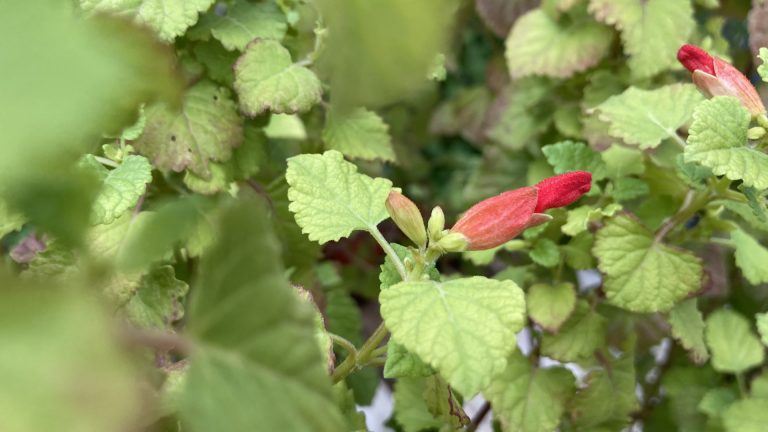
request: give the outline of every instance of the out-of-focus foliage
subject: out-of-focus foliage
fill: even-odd
[[[524,432],[654,430],[762,432],[767,411],[768,279],[768,116],[748,111],[734,96],[707,97],[695,84],[724,85],[704,61],[692,77],[674,58],[681,45],[691,43],[734,64],[764,95],[768,74],[768,0],[689,0],[42,0],[5,2],[0,15],[0,251],[0,431],[339,431],[382,430],[356,409],[371,402],[378,387],[391,386],[394,408],[388,424],[394,431],[473,430],[489,410],[495,430]],[[464,233],[449,231],[459,216],[480,200],[574,170],[591,172],[591,189],[576,203],[527,215],[530,225],[520,236],[490,249],[466,251]],[[392,221],[386,201],[393,190],[414,202],[409,218],[416,207],[427,223],[414,246]],[[464,403],[480,394],[488,408],[468,416]]]

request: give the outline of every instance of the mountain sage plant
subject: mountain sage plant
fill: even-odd
[[[617,432],[621,431],[758,432],[768,431],[768,123],[768,0],[40,0],[1,2],[0,91],[0,432],[307,432],[386,431]]]

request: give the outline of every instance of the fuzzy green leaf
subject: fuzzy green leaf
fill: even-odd
[[[550,432],[556,429],[565,410],[566,404],[575,389],[574,377],[566,368],[550,368],[544,369],[534,368],[529,360],[517,351],[510,357],[506,370],[495,377],[490,387],[483,393],[493,406],[494,417],[500,420],[506,430],[524,432]]]
[[[171,42],[178,36],[184,34],[186,30],[198,21],[198,13],[206,11],[216,0],[80,0],[81,7],[87,11],[112,13],[122,16],[130,16],[137,24],[145,25],[153,29],[164,42]]]
[[[605,275],[604,289],[609,303],[634,312],[661,312],[670,310],[677,302],[692,292],[700,288],[703,275],[702,261],[691,252],[665,245],[655,240],[652,233],[628,215],[619,215],[611,220],[597,233],[594,252],[599,261],[598,267]]]
[[[556,332],[560,327],[568,318],[575,308],[576,302],[576,293],[573,284],[565,282],[553,285],[541,284],[534,284],[528,289],[526,300],[529,315],[532,320],[550,332]]]
[[[759,55],[758,56],[762,63],[758,66],[757,70],[759,74],[764,82],[768,82],[768,48],[761,47],[759,51]]]
[[[561,174],[572,171],[586,171],[591,172],[594,180],[600,180],[606,176],[606,167],[599,153],[596,152],[583,143],[570,141],[564,141],[559,143],[543,146],[542,151],[550,165],[552,165],[556,174]]]
[[[626,143],[637,145],[642,149],[657,147],[664,139],[671,138],[677,139],[677,129],[686,124],[691,117],[696,107],[704,98],[692,84],[673,84],[652,90],[645,90],[634,87],[630,87],[622,93],[611,97],[595,108],[599,113],[599,118],[610,124],[609,133],[613,136],[623,139]]]
[[[766,313],[759,313],[755,315],[757,327],[758,332],[764,345],[768,346],[768,312]]]
[[[181,416],[190,431],[239,430],[310,430],[335,432],[343,429],[344,421],[335,403],[325,364],[315,337],[316,326],[315,313],[309,305],[304,304],[285,278],[280,258],[279,243],[273,235],[266,208],[249,203],[232,204],[223,211],[218,223],[217,241],[202,258],[198,285],[190,298],[187,323],[189,334],[194,338],[197,349],[192,353],[190,369],[181,403]]]
[[[744,231],[738,229],[731,232],[731,240],[735,247],[735,260],[737,265],[741,270],[743,275],[751,284],[755,285],[763,283],[768,283],[768,269],[765,264],[768,263],[768,250],[764,247],[756,240]]]
[[[581,206],[568,211],[566,223],[561,228],[562,232],[571,236],[575,236],[586,231],[590,222],[599,220],[603,217],[609,217],[613,215],[623,207],[620,204],[612,203],[601,209],[597,209],[587,205]]]
[[[295,215],[296,221],[309,238],[321,244],[349,236],[352,231],[372,229],[379,223],[389,217],[384,204],[392,187],[391,181],[381,178],[373,178],[357,173],[357,167],[343,159],[342,154],[334,150],[329,150],[322,154],[306,154],[289,158],[286,176],[289,186],[288,197],[291,202],[289,208]]]
[[[714,175],[723,175],[732,180],[742,180],[744,185],[762,189],[768,188],[768,154],[747,146],[747,132],[750,123],[751,115],[741,104],[739,100],[733,97],[719,96],[699,104],[693,116],[694,120],[689,130],[688,143],[685,148],[685,162],[697,162],[712,169]]]
[[[560,262],[561,256],[558,245],[551,240],[546,238],[536,241],[534,246],[529,252],[529,257],[536,263],[544,267],[555,267]]]
[[[687,42],[688,38],[695,26],[693,11],[690,0],[590,0],[589,10],[598,20],[614,26],[620,30],[625,53],[629,55],[628,64],[633,75],[638,78],[645,78],[667,69],[676,63],[676,53],[680,46]]]
[[[711,314],[706,320],[706,329],[705,338],[712,355],[711,363],[713,368],[719,372],[739,374],[762,363],[764,359],[764,348],[753,332],[747,319],[733,310],[720,309]]]
[[[594,351],[605,344],[605,335],[606,319],[595,311],[584,301],[578,301],[574,310],[568,319],[559,329],[556,334],[545,334],[542,339],[542,344],[541,348],[542,354],[564,362],[584,360],[594,355]]]
[[[176,279],[173,267],[169,266],[161,266],[153,270],[142,278],[134,295],[125,307],[128,316],[137,326],[153,329],[170,329],[172,323],[182,318],[184,313],[184,309],[181,300],[186,294],[189,288],[187,283]]]
[[[394,416],[397,421],[403,428],[405,432],[418,432],[424,430],[441,428],[444,424],[444,422],[434,417],[430,412],[424,397],[424,393],[426,389],[426,380],[419,378],[401,378],[396,381],[394,392],[394,401],[395,405]]]
[[[591,372],[586,379],[587,388],[578,393],[572,404],[571,415],[575,424],[580,430],[611,431],[622,430],[624,425],[629,424],[629,414],[639,408],[636,393],[636,376],[634,363],[635,359],[631,353],[611,363],[608,369],[601,369]],[[598,425],[603,426],[602,430]]]
[[[322,132],[322,137],[328,149],[337,150],[349,157],[370,160],[379,159],[385,161],[395,161],[395,156],[388,126],[377,113],[362,108],[358,108],[350,112],[342,114],[332,110],[328,113],[325,126]]]
[[[304,112],[320,101],[322,90],[320,81],[311,70],[292,62],[290,52],[275,40],[256,40],[248,45],[244,53],[235,64],[235,76],[234,87],[239,97],[241,109],[250,116],[256,116],[268,110],[273,113],[291,113]]]
[[[493,376],[505,369],[507,356],[515,349],[515,333],[522,328],[525,318],[525,302],[523,292],[514,282],[493,280],[480,277],[470,277],[443,282],[429,281],[401,282],[381,292],[380,297],[382,315],[396,342],[400,343],[439,371],[453,387],[466,397],[470,397],[490,384]]]
[[[105,178],[101,189],[94,202],[93,214],[91,222],[97,224],[106,224],[110,223],[135,204],[146,189],[146,185],[152,181],[151,166],[149,162],[144,156],[130,155],[123,160],[122,164],[109,172]]]
[[[282,40],[287,30],[287,24],[284,15],[275,3],[271,2],[250,3],[240,0],[229,6],[223,14],[219,14],[214,11],[207,12],[194,29],[189,32],[188,37],[192,38],[201,37],[205,40],[208,32],[228,50],[234,50],[243,51],[250,42],[255,39],[269,39]]]
[[[758,398],[747,398],[735,402],[726,409],[723,414],[723,424],[727,432],[763,432],[768,421],[768,399]]]
[[[591,67],[598,63],[608,52],[612,42],[612,33],[609,28],[590,19],[581,17],[573,18],[567,23],[560,22],[549,15],[542,9],[536,9],[519,17],[506,40],[506,53],[507,65],[513,79],[533,75],[540,75],[558,78],[566,78]]]
[[[423,361],[416,355],[410,352],[402,345],[394,341],[389,341],[387,349],[387,356],[384,368],[383,375],[386,378],[419,377],[426,377],[434,374],[436,372],[430,366]]]
[[[242,118],[238,115],[236,105],[231,99],[228,90],[211,82],[203,81],[187,90],[180,111],[173,110],[165,104],[156,104],[145,108],[147,123],[143,134],[133,145],[137,151],[147,156],[158,169],[178,171],[188,169],[200,177],[210,178],[211,174],[209,167],[209,161],[226,161],[232,156],[232,149],[240,145],[243,140]]]
[[[688,299],[678,304],[670,311],[668,319],[673,337],[678,340],[685,349],[688,350],[694,362],[700,364],[706,362],[709,358],[709,354],[704,339],[704,334],[705,324],[701,313],[697,308],[697,303],[696,299]]]

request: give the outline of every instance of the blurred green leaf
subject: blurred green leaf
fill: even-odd
[[[334,403],[330,380],[325,371],[326,367],[314,336],[315,325],[311,308],[301,303],[294,289],[287,283],[279,256],[279,246],[268,221],[266,210],[260,205],[246,202],[228,205],[221,214],[217,227],[216,244],[203,256],[200,277],[189,303],[188,331],[198,348],[193,355],[181,407],[182,418],[192,431],[229,430],[310,430],[335,432],[343,429],[344,420]]]
[[[343,109],[360,106],[373,108],[410,97],[428,82],[426,77],[435,56],[445,48],[453,15],[458,5],[457,0],[421,0],[417,2],[410,0],[318,0],[318,5],[328,30],[327,45],[320,60],[320,67],[330,83],[333,103]]]
[[[753,331],[748,320],[737,312],[731,310],[719,309],[707,317],[705,339],[712,355],[712,367],[719,372],[739,374],[761,364],[765,358],[764,348]]]
[[[216,0],[79,0],[81,6],[85,11],[102,12],[107,12],[122,16],[130,16],[139,24],[145,25],[153,29],[163,41],[170,42],[185,32],[191,26],[197,22],[199,13],[206,11]]]
[[[325,126],[322,132],[322,136],[327,148],[337,150],[349,157],[370,160],[395,161],[395,156],[388,126],[377,113],[365,109],[359,108],[346,113],[339,113],[334,110],[328,111]]]
[[[0,293],[0,337],[3,341],[3,354],[0,358],[0,428],[5,432],[58,431],[63,432],[97,432],[125,430],[134,426],[139,418],[142,403],[138,377],[115,342],[115,330],[98,303],[92,296],[72,287],[57,286],[49,282],[42,286],[24,284],[1,275],[2,279]]]
[[[187,293],[189,288],[185,282],[176,279],[173,267],[169,266],[162,266],[150,271],[147,275],[143,276],[135,293],[125,307],[126,313],[133,323],[141,327],[153,329],[170,329],[173,323],[181,319],[184,314],[182,299]]]
[[[15,2],[8,4],[0,18],[0,37],[9,42],[3,50],[3,60],[7,67],[0,85],[3,102],[0,106],[0,119],[4,145],[0,149],[0,183],[5,184],[20,176],[33,177],[75,161],[103,132],[118,133],[120,128],[131,123],[141,103],[159,96],[173,98],[178,90],[172,71],[172,56],[170,50],[157,44],[146,32],[139,31],[122,22],[99,17],[83,20],[72,11],[71,2],[45,0],[32,2]]]

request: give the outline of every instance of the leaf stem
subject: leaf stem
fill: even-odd
[[[107,158],[93,155],[94,159],[100,163],[107,166],[113,167],[115,168],[120,166],[119,164]]]
[[[328,334],[334,344],[341,346],[348,354],[348,358],[351,357],[353,358],[353,361],[356,361],[357,354],[357,350],[355,346],[350,341],[346,339],[341,336],[329,332]]]
[[[658,243],[662,241],[665,236],[677,226],[687,221],[707,203],[709,198],[707,194],[700,193],[692,189],[687,192],[680,209],[659,228],[655,236],[655,242]]]
[[[383,321],[368,339],[362,346],[359,351],[355,351],[356,355],[349,355],[339,366],[335,368],[331,376],[333,383],[339,382],[355,371],[366,365],[380,365],[380,357],[377,349],[379,345],[387,335],[389,333]],[[352,344],[345,340],[347,343]]]
[[[407,275],[404,266],[402,262],[394,250],[391,246],[386,240],[376,226],[369,226],[368,231],[381,247],[389,258],[391,259],[402,280],[406,280]]]

